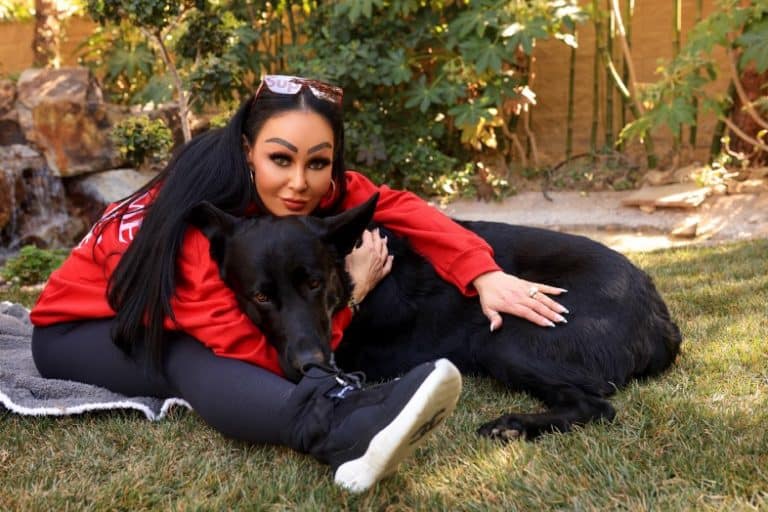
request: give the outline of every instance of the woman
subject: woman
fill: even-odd
[[[120,203],[111,206],[47,284],[30,316],[35,326],[32,349],[35,362],[42,376],[88,382],[128,395],[179,396],[187,400],[204,419],[224,435],[252,442],[282,444],[309,454],[334,467],[336,483],[355,491],[365,490],[394,469],[434,425],[452,410],[460,390],[460,375],[445,359],[419,366],[397,381],[365,389],[355,377],[321,368],[311,368],[297,385],[282,378],[277,355],[260,331],[239,311],[234,295],[221,281],[206,238],[185,220],[191,208],[205,200],[234,215],[329,215],[358,205],[378,190],[380,197],[374,219],[405,238],[434,265],[439,274],[466,294],[477,293],[493,330],[501,326],[501,312],[519,315],[543,326],[563,321],[564,308],[546,296],[563,290],[517,279],[500,271],[487,244],[411,194],[378,187],[359,174],[345,170],[343,159],[342,91],[322,82],[294,77],[267,76],[252,98],[245,102],[224,128],[203,134],[182,147],[158,177]],[[353,283],[352,304],[333,317],[333,343],[336,347],[358,304],[393,265],[382,237],[368,231],[361,247],[348,256],[347,265]]]

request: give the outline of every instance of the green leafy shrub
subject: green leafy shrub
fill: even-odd
[[[43,282],[48,279],[51,273],[61,265],[66,256],[66,251],[58,250],[48,250],[40,249],[33,245],[27,245],[22,248],[17,256],[9,259],[0,271],[5,280],[22,285],[29,285]]]
[[[151,120],[146,115],[128,118],[120,122],[113,128],[112,139],[122,155],[130,164],[140,167],[152,161],[159,161],[165,159],[173,143],[173,139],[171,131],[161,119]]]
[[[88,0],[88,12],[112,34],[86,55],[96,69],[105,67],[116,80],[104,82],[118,89],[117,96],[131,102],[166,101],[170,92],[180,103],[178,81],[168,80],[169,75],[179,75],[188,104],[199,110],[210,106],[220,110],[230,109],[245,95],[251,93],[264,73],[296,74],[328,80],[345,88],[347,164],[395,187],[404,187],[425,195],[465,193],[455,188],[471,187],[479,180],[497,190],[503,189],[504,175],[488,180],[477,173],[478,163],[492,161],[500,154],[509,163],[522,145],[512,143],[520,114],[536,101],[530,86],[530,63],[536,41],[553,37],[573,46],[575,25],[587,19],[577,0],[529,0],[521,3],[504,0],[339,0],[335,2],[293,2],[187,1],[161,9],[169,0]],[[112,43],[119,33],[127,42],[121,46]],[[167,62],[175,62],[176,71],[170,70]],[[170,60],[159,49],[172,53]]]

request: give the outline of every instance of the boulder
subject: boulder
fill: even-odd
[[[19,124],[18,114],[15,107],[16,98],[17,96],[15,83],[6,79],[0,79],[0,146],[5,146],[15,144],[24,144],[26,140]]]
[[[36,144],[43,152],[49,167],[55,175],[65,177],[117,167],[122,159],[109,138],[114,121],[112,111],[104,103],[101,91],[88,69],[83,67],[54,69],[28,69],[22,73],[17,85],[17,106],[19,122],[25,137]]]
[[[41,154],[30,147],[22,145],[10,145],[8,146],[0,146],[0,230],[13,231],[18,223],[18,214],[23,205],[27,200],[27,187],[25,183],[25,175],[30,176],[45,166],[45,162]]]
[[[117,169],[96,173],[94,173],[74,178],[66,184],[68,197],[80,210],[85,218],[91,223],[95,222],[100,216],[106,206],[131,194],[156,176],[157,172],[139,172],[133,169]]]

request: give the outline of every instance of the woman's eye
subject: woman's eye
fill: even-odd
[[[309,164],[309,168],[313,170],[322,170],[332,163],[329,159],[321,158],[323,159],[315,159],[311,160]]]
[[[280,154],[274,154],[270,156],[272,162],[281,167],[285,167],[290,165],[291,161],[290,157]]]
[[[266,303],[270,301],[269,297],[265,294],[260,292],[258,292],[253,295],[253,298],[256,302],[261,303]]]
[[[321,284],[322,284],[320,280],[316,279],[312,279],[307,282],[308,286],[311,290],[315,290],[319,288],[320,288]]]

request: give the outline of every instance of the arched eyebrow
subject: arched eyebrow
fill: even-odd
[[[308,150],[308,154],[310,154],[321,150],[325,148],[329,148],[333,149],[331,144],[327,142],[324,142],[312,147]]]
[[[276,137],[265,140],[265,142],[270,142],[277,143],[285,147],[295,153],[298,153],[298,148],[289,142],[281,138]],[[309,154],[319,151],[325,148],[331,148],[333,147],[329,142],[324,142],[310,148],[307,152]]]
[[[272,142],[277,143],[284,146],[285,147],[295,153],[298,153],[298,148],[289,142],[281,138],[271,138],[266,140],[265,142]]]

